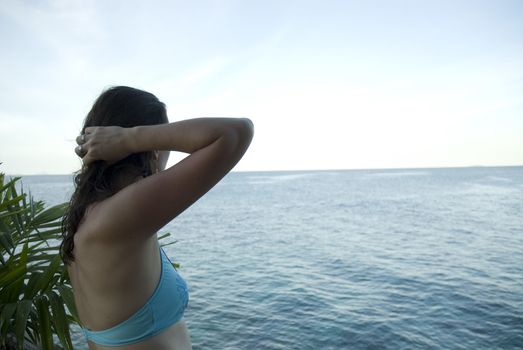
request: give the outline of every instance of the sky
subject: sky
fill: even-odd
[[[166,104],[170,122],[199,117],[248,117],[254,122],[255,132],[250,148],[232,171],[370,169],[523,165],[523,2],[499,0],[375,1],[325,0],[147,1],[17,1],[1,0],[0,5],[0,160],[0,171],[9,174],[70,174],[80,168],[81,162],[74,152],[75,139],[94,100],[106,88],[116,85],[127,85],[151,92]],[[186,153],[172,152],[168,167],[186,157]]]

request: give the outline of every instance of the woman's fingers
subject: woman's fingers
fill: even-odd
[[[75,153],[81,158],[85,156],[87,152],[84,146],[82,145],[80,145],[75,148]]]
[[[84,133],[86,134],[90,134],[90,133],[94,132],[94,130],[98,127],[87,127],[84,129]]]
[[[100,126],[91,126],[83,129],[84,133],[75,138],[78,145],[75,149],[75,153],[80,157],[81,157],[85,165],[97,160],[102,160],[110,164],[124,158],[130,154],[122,145],[122,140],[124,136],[124,128],[117,126],[108,126],[104,127]]]
[[[82,159],[83,164],[86,166],[88,165],[95,160],[91,155],[91,154],[84,149],[80,149],[81,145],[75,149],[76,152]]]
[[[81,145],[85,143],[87,140],[87,138],[85,134],[80,134],[82,135],[79,135],[76,139],[77,144]]]

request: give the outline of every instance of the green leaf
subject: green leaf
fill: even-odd
[[[76,306],[74,300],[74,296],[72,290],[69,286],[63,285],[57,285],[56,287],[58,290],[65,304],[71,315],[77,324],[80,324],[80,322],[76,308]]]
[[[35,219],[34,218],[36,214],[36,204],[33,200],[33,198],[34,197],[30,196],[29,206],[30,210],[31,219]]]
[[[35,299],[37,309],[39,325],[40,340],[40,344],[43,350],[53,350],[53,342],[51,326],[50,317],[49,306],[49,302],[45,296],[40,296]]]
[[[162,248],[176,243],[179,241],[175,240],[173,241],[162,245]]]
[[[40,341],[40,328],[39,330],[40,317],[38,314],[37,309],[33,308],[30,313],[28,323],[26,327],[27,332],[32,344],[38,344]],[[36,308],[36,300],[33,300],[33,303]]]
[[[5,291],[3,291],[4,295],[7,296],[9,302],[12,301],[16,301],[18,298],[23,292],[25,284],[24,285],[25,275],[17,279],[7,286],[6,285]]]
[[[2,230],[2,232],[0,232],[0,243],[3,249],[7,251],[11,251],[15,249],[15,246],[11,236],[8,232]],[[1,225],[0,228],[1,230]],[[3,258],[2,261],[3,263]]]
[[[3,185],[4,178],[4,174],[0,174],[3,176],[1,176],[2,182],[1,180],[0,184],[2,184],[2,187],[0,187],[0,193],[7,189],[8,187],[12,187],[17,181],[21,179],[21,177],[16,177],[9,179],[11,180],[4,184]]]
[[[20,295],[23,289],[24,285],[24,279],[26,272],[27,268],[28,252],[28,246],[27,241],[24,245],[20,254],[16,254],[19,256],[17,267],[16,267],[10,271],[5,271],[10,268],[5,269],[1,269],[0,280],[0,289],[3,295],[11,294]]]
[[[53,225],[48,227],[54,228],[49,230],[41,231],[42,228],[47,228],[42,225],[40,226],[38,231],[35,230],[35,233],[31,234],[31,238],[35,238],[42,239],[43,236],[44,238],[47,236],[50,238],[61,238],[61,232],[62,232],[60,227],[56,227],[59,225],[54,224]]]
[[[3,203],[0,204],[0,211],[6,210],[7,209],[11,206],[18,203],[19,202],[25,197],[25,194],[22,194],[18,196],[3,202]]]
[[[28,209],[25,208],[18,208],[20,209],[5,211],[4,213],[0,214],[0,219],[7,218],[15,214],[22,213]]]
[[[9,331],[12,326],[13,322],[12,321],[13,316],[17,308],[17,304],[18,303],[14,302],[13,303],[5,304],[0,315],[0,338],[2,339],[6,339],[8,331]]]
[[[24,266],[17,266],[15,267],[8,270],[10,271],[4,271],[8,269],[7,268],[0,270],[1,271],[0,276],[0,291],[3,291],[3,289],[8,287],[11,284],[24,277],[26,271],[26,267]]]
[[[33,299],[36,294],[38,290],[37,291],[38,282],[40,279],[42,275],[42,273],[38,271],[35,271],[31,273],[28,281],[24,291],[24,299]]]
[[[13,177],[4,185],[0,188],[0,193],[5,191],[6,192],[4,198],[9,198],[12,191],[12,189],[15,185],[16,182],[22,178],[20,177]],[[2,175],[2,181],[4,178],[2,173]]]
[[[47,295],[48,295],[50,302],[53,315],[52,319],[56,332],[61,343],[66,349],[73,349],[73,347],[70,335],[69,326],[67,320],[66,313],[64,307],[62,298],[54,291],[50,291]]]
[[[30,312],[32,307],[32,300],[21,300],[18,304],[16,312],[15,327],[15,334],[18,344],[23,344],[26,325],[28,318]]]
[[[53,276],[57,271],[60,266],[61,262],[61,258],[57,253],[51,261],[48,267],[43,274],[40,279],[39,282],[37,289],[41,291],[47,290],[49,286],[52,281]]]
[[[61,219],[65,211],[66,203],[47,208],[42,201],[35,201],[30,192],[24,192],[24,186],[17,186],[16,182],[21,178],[11,178],[6,183],[4,174],[0,172],[0,344],[4,340],[7,334],[12,333],[16,336],[17,342],[23,347],[24,340],[39,343],[46,349],[52,349],[54,334],[69,349],[73,349],[68,325],[72,323],[79,323],[74,306],[74,299],[70,286],[70,281],[60,258],[59,251],[61,240]],[[57,289],[59,282],[61,287]]]
[[[19,264],[25,267],[25,268],[27,267],[28,253],[29,246],[27,240],[24,245],[20,254],[20,257]]]
[[[31,224],[36,227],[38,227],[38,225],[44,224],[58,219],[62,217],[65,211],[66,203],[62,203],[49,208],[43,211],[34,218]]]
[[[167,232],[162,234],[160,234],[162,235],[158,237],[158,240],[160,240],[167,237],[171,235],[171,233]]]

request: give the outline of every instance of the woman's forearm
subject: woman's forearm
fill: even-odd
[[[212,143],[222,136],[227,135],[236,130],[240,133],[253,132],[253,126],[251,121],[246,118],[194,118],[171,123],[148,126],[138,126],[129,129],[129,135],[128,142],[130,150],[134,153],[155,150],[168,150],[188,153],[192,153]]]

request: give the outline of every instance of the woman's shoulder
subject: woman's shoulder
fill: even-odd
[[[74,238],[74,245],[79,248],[83,248],[90,243],[97,240],[97,238],[101,235],[96,231],[100,229],[96,227],[96,223],[100,220],[100,215],[103,215],[103,205],[104,201],[98,201],[88,205],[82,218],[79,224],[76,232]]]

